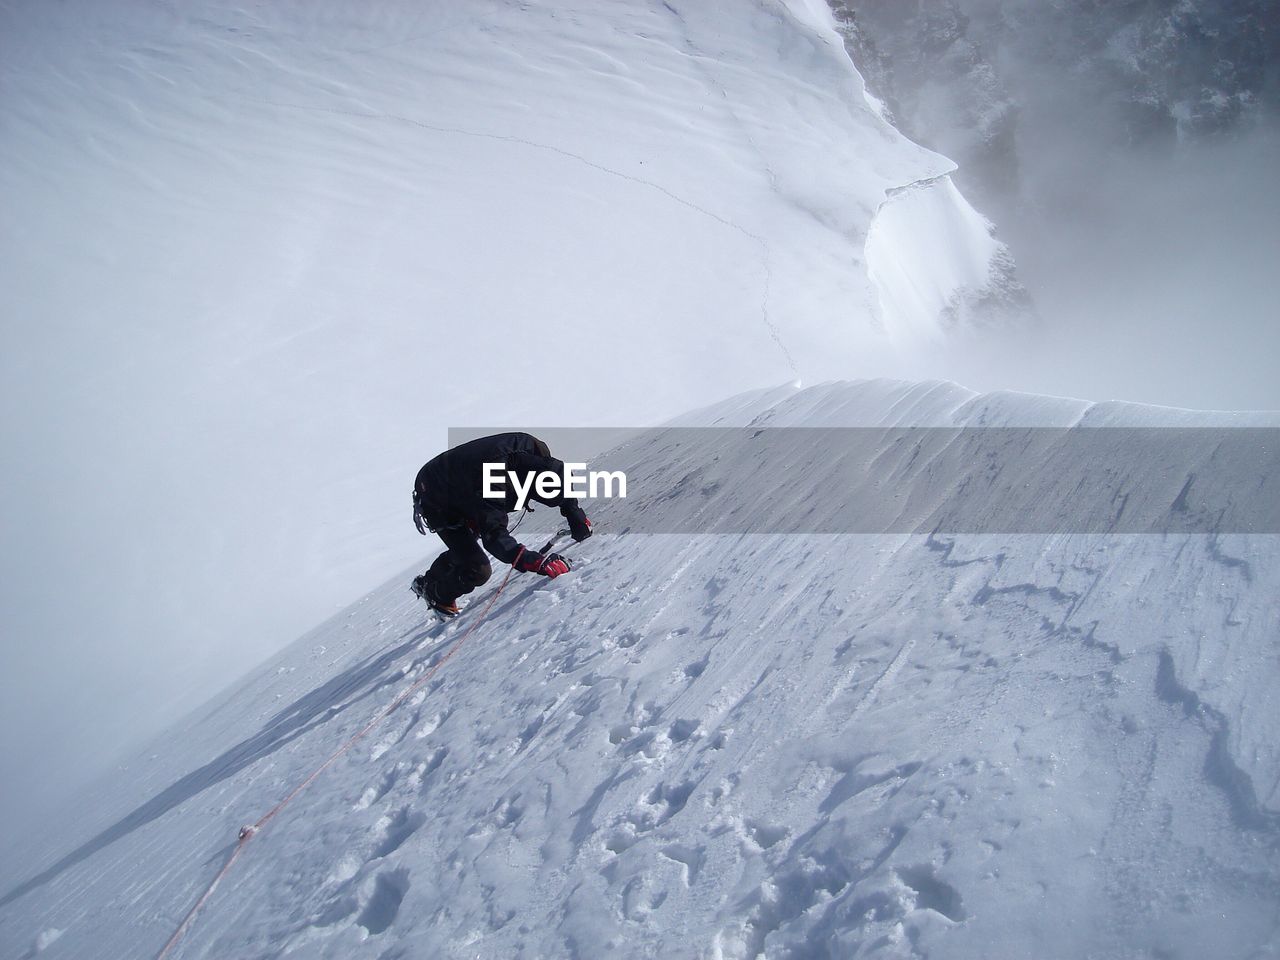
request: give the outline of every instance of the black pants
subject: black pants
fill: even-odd
[[[445,604],[471,592],[490,578],[492,570],[489,560],[475,535],[467,527],[436,530],[436,532],[448,549],[436,558],[426,573],[427,580],[432,584],[435,596]]]

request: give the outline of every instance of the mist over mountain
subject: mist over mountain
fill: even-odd
[[[1035,3],[1018,0],[840,0],[831,4],[854,61],[901,130],[957,161],[956,182],[998,226],[1044,325],[1035,349],[1000,357],[1000,365],[1022,367],[1021,388],[1202,407],[1259,408],[1280,405],[1260,357],[1278,349],[1273,306],[1280,294],[1271,264],[1279,253],[1276,192],[1265,187],[1280,151],[1278,55],[1280,13],[1267,2]],[[1142,375],[1133,374],[1133,359],[1141,358]]]
[[[1244,137],[1275,118],[1280,102],[1280,17],[1273,4],[1259,0],[1117,3],[1067,2],[1033,3],[1022,0],[925,0],[908,4],[879,0],[832,0],[831,6],[857,65],[875,94],[884,99],[898,128],[954,158],[962,168],[957,178],[981,203],[1002,202],[1023,194],[1022,169],[1038,162],[1030,148],[1034,139],[1056,128],[1104,147],[1165,150],[1218,138]]]

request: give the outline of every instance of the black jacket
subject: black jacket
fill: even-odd
[[[442,453],[425,464],[417,474],[414,491],[414,509],[432,530],[467,527],[479,535],[486,549],[499,560],[509,564],[515,561],[521,545],[507,531],[507,514],[516,509],[516,493],[506,471],[516,471],[523,478],[530,472],[552,471],[563,477],[564,463],[551,456],[547,444],[527,433],[514,432],[494,435],[467,442]],[[505,500],[487,500],[483,497],[484,463],[501,463]],[[546,500],[531,489],[527,499],[559,508],[563,516],[581,522],[585,516],[575,499],[560,495]]]

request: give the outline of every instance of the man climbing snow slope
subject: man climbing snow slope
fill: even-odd
[[[561,489],[552,497],[540,495],[532,477],[547,471],[564,477],[564,462],[552,457],[546,443],[527,433],[513,432],[479,438],[445,451],[426,463],[417,474],[413,491],[414,523],[419,533],[435,532],[447,547],[424,573],[413,580],[411,589],[441,617],[450,618],[460,613],[455,600],[488,581],[492,568],[480,545],[496,558],[523,572],[533,572],[553,578],[569,571],[570,563],[558,554],[543,554],[522,546],[507,529],[507,515],[518,509],[517,488],[528,491],[528,499],[560,508],[575,542],[591,536],[591,525],[580,506]],[[501,496],[485,498],[485,465],[508,482],[500,484]]]

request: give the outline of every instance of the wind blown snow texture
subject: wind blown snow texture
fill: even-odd
[[[1,652],[6,675],[25,678],[0,700],[5,731],[34,720],[54,744],[36,750],[16,736],[0,757],[45,761],[40,777],[24,762],[8,775],[43,782],[102,755],[159,715],[218,686],[407,563],[417,548],[404,508],[413,471],[443,446],[448,426],[539,419],[566,424],[648,424],[741,391],[800,377],[813,381],[900,369],[891,344],[934,329],[918,309],[901,319],[866,273],[866,239],[888,190],[946,175],[953,163],[906,140],[873,110],[823,3],[600,0],[243,4],[206,0],[175,4],[21,0],[0,4],[0,206],[0,272],[11,339],[0,358],[0,430],[11,465],[2,589],[13,643]],[[985,283],[986,269],[964,252],[935,264],[909,247],[887,251],[940,305],[958,283]],[[101,721],[88,733],[46,704],[44,693],[81,698]],[[938,198],[947,224],[968,216],[951,192]]]
[[[454,660],[252,840],[176,955],[189,958],[889,957],[1261,957],[1280,951],[1280,756],[1277,752],[1277,538],[1268,536],[613,536],[603,531],[572,550],[576,570],[554,582],[519,576]],[[42,959],[145,955],[159,947],[229,853],[239,826],[257,818],[443,654],[466,621],[434,626],[407,591],[407,572],[309,635],[159,740],[77,806],[58,836],[31,837],[3,857],[0,940],[10,954],[43,947]],[[770,391],[733,399],[681,422],[781,426],[1264,425],[1264,418],[968,392],[951,384],[878,381]],[[822,463],[797,464],[796,498],[821,481]],[[645,491],[644,464],[636,464],[631,489]]]

